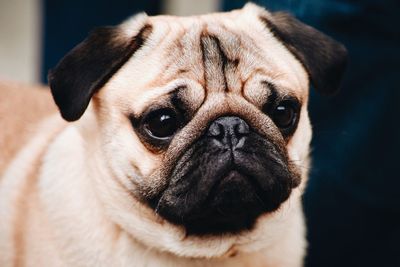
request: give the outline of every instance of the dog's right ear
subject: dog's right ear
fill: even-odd
[[[147,16],[142,14],[131,19],[119,26],[111,27],[102,27],[94,30],[85,40],[70,51],[57,65],[54,69],[50,70],[48,77],[49,83],[54,100],[58,107],[63,118],[68,121],[73,121],[77,120],[82,116],[88,105],[92,96],[101,88],[144,43],[152,31],[152,26],[142,21]],[[136,21],[140,19],[141,23]]]
[[[334,95],[339,89],[347,64],[347,50],[342,44],[334,40],[328,36],[312,27],[301,22],[289,14],[284,12],[269,13],[267,17],[260,17],[271,33],[299,60],[308,73],[311,82],[315,89],[326,95]]]
[[[312,85],[320,92],[327,95],[333,95],[339,90],[340,84],[343,78],[347,63],[347,50],[343,45],[321,32],[303,23],[287,13],[283,12],[278,12],[270,13],[263,8],[251,3],[249,3],[243,8],[251,14],[258,17],[260,20],[273,36],[285,46],[288,51],[294,55],[297,60],[301,63],[307,72]]]

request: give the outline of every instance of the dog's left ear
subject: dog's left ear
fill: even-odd
[[[347,50],[343,45],[326,35],[294,18],[292,15],[282,12],[264,14],[268,16],[261,15],[260,18],[276,38],[283,43],[288,50],[300,61],[308,73],[312,84],[317,90],[324,94],[329,95],[336,93],[339,89],[340,85],[347,63]]]
[[[149,24],[142,23],[138,29],[132,29],[138,25],[133,25],[138,18],[134,17],[120,26],[112,27],[102,27],[95,30],[81,43],[71,50],[58,64],[54,69],[50,70],[48,77],[49,83],[54,100],[58,107],[63,118],[68,121],[74,121],[79,119],[85,111],[93,94],[99,90],[144,43],[153,28]],[[137,16],[145,17],[145,13]],[[133,32],[131,36],[129,32]]]

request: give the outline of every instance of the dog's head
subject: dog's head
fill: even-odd
[[[298,202],[302,186],[305,181],[308,163],[308,148],[311,137],[311,130],[307,112],[309,82],[322,93],[331,94],[337,90],[346,63],[346,51],[344,47],[316,30],[283,13],[270,13],[250,3],[241,10],[194,17],[181,18],[165,16],[151,17],[137,15],[118,26],[97,29],[85,40],[65,56],[49,76],[52,93],[63,117],[69,121],[79,120],[92,99],[91,110],[98,126],[95,139],[99,146],[94,155],[102,158],[101,196],[113,220],[134,237],[150,246],[187,256],[217,256],[241,242],[253,243],[269,223],[267,231],[277,231],[270,221],[283,216],[279,210],[291,198]]]

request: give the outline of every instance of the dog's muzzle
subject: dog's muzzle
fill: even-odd
[[[208,234],[234,233],[251,228],[261,214],[274,211],[288,198],[293,188],[298,185],[300,178],[292,172],[285,151],[281,151],[273,142],[258,134],[241,118],[234,116],[224,116],[213,121],[201,138],[195,141],[187,151],[180,157],[171,173],[169,183],[165,190],[156,198],[152,200],[151,204],[158,214],[174,224],[185,226],[187,234],[199,235]]]

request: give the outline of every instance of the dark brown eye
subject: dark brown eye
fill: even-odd
[[[287,100],[280,102],[275,108],[272,113],[272,118],[275,124],[282,130],[288,129],[294,125],[296,121],[297,117],[297,109],[295,105],[290,101]]]
[[[147,132],[151,137],[159,139],[167,139],[174,135],[178,129],[180,125],[177,115],[173,109],[166,108],[151,112],[148,116],[145,121],[144,127]]]

